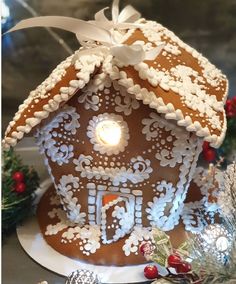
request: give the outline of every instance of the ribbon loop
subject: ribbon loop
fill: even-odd
[[[95,21],[95,22],[99,22],[110,23],[110,22],[107,18],[104,13],[105,11],[106,10],[110,8],[108,7],[106,7],[96,13],[94,17]],[[93,20],[92,22],[94,22]]]
[[[55,16],[45,16],[41,17],[38,17],[26,19],[21,21],[6,33],[22,29],[33,27],[50,27],[62,29],[71,32],[84,38],[89,38],[90,40],[102,42],[111,42],[111,34],[106,30],[100,27],[97,27],[88,22],[82,20],[69,17]]]
[[[141,45],[134,45],[130,46],[126,45],[119,45],[111,47],[111,53],[115,58],[124,63],[128,65],[135,65],[141,62],[145,59],[145,53]]]
[[[118,23],[119,9],[119,0],[114,0],[112,6],[112,20],[115,25]]]
[[[133,23],[139,19],[141,18],[141,14],[135,9],[130,5],[129,5],[125,7],[121,12],[118,17],[118,22],[121,23]]]

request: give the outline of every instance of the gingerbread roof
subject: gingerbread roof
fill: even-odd
[[[96,49],[89,54],[78,52],[59,64],[46,80],[34,90],[22,104],[7,128],[3,142],[4,147],[13,146],[36,127],[52,113],[56,111],[89,82],[96,73],[104,72],[110,75],[112,80],[117,80],[119,84],[127,88],[127,92],[134,95],[139,100],[148,105],[159,113],[164,115],[166,119],[175,121],[180,126],[185,127],[187,131],[194,132],[214,147],[219,147],[224,139],[226,128],[226,120],[224,106],[228,90],[228,83],[225,75],[194,49],[186,44],[170,31],[158,23],[151,21],[142,21],[139,28],[129,29],[123,42],[128,45],[140,44],[146,52],[163,43],[163,48],[159,55],[153,60],[146,60],[133,66],[125,64],[113,56]]]

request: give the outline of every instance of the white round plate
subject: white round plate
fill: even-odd
[[[72,259],[63,255],[59,253],[47,244],[42,235],[37,221],[36,217],[33,217],[17,228],[17,233],[19,241],[24,249],[28,255],[38,263],[44,267],[56,273],[64,276],[68,276],[72,272],[78,269],[87,269],[92,271],[98,275],[102,283],[138,283],[148,281],[143,275],[143,270],[146,264],[129,266],[110,266],[94,265],[86,263],[82,261]],[[51,183],[49,180],[47,180],[41,184],[40,189],[37,193],[38,195],[38,201],[47,188],[48,188]]]

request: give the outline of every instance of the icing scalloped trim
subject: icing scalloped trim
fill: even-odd
[[[90,79],[90,75],[95,71],[95,68],[100,66],[103,59],[103,55],[92,55],[88,56],[84,55],[79,57],[75,63],[73,61],[73,56],[71,56],[61,63],[51,74],[36,90],[31,92],[29,97],[19,106],[19,110],[15,115],[6,132],[6,136],[2,142],[4,148],[8,148],[16,145],[18,140],[19,140],[23,137],[25,133],[29,133],[32,129],[34,127],[40,123],[44,119],[48,117],[51,112],[54,112],[58,109],[62,102],[67,102],[69,98],[73,96],[77,89],[81,89],[88,83]],[[75,69],[80,71],[76,73],[77,79],[69,81],[69,86],[61,87],[59,94],[57,94],[44,105],[42,111],[34,112],[33,117],[26,119],[25,125],[16,127],[16,131],[12,132],[11,136],[9,138],[7,135],[20,117],[21,114],[33,100],[37,104],[40,100],[40,98],[44,98],[55,87],[56,83],[60,82],[62,78],[66,73],[66,68],[67,68],[73,63],[74,63]],[[54,78],[57,73],[61,69],[65,71],[61,72],[57,79]]]
[[[135,95],[137,100],[142,100],[144,104],[148,105],[159,113],[164,115],[166,119],[176,120],[178,125],[185,127],[187,131],[192,132],[196,132],[196,135],[203,138],[206,141],[210,142],[210,145],[214,147],[219,147],[223,141],[225,135],[226,129],[226,119],[224,111],[223,113],[224,117],[225,117],[220,136],[214,135],[216,134],[211,134],[208,126],[202,127],[199,121],[193,122],[190,116],[184,117],[182,111],[179,109],[175,109],[172,103],[169,103],[166,105],[161,97],[157,97],[155,93],[151,91],[150,92],[145,88],[143,88],[139,85],[134,83],[132,78],[128,78],[126,72],[120,71],[116,66],[112,66],[111,62],[104,62],[106,68],[108,73],[110,73],[112,79],[117,80],[119,84],[127,88],[127,91],[131,94]]]

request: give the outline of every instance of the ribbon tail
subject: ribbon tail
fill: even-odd
[[[29,18],[21,21],[12,28],[5,33],[7,33],[12,32],[23,29],[34,27],[52,27],[62,29],[71,32],[76,33],[76,30],[79,24],[80,24],[80,20],[68,17],[54,16],[41,16],[43,17],[39,17]]]
[[[111,37],[110,33],[106,30],[100,27],[94,25],[85,21],[69,17],[55,16],[41,16],[43,17],[28,18],[30,19],[23,20],[13,27],[7,33],[27,28],[36,27],[50,27],[62,29],[73,33],[77,35],[85,38],[89,38],[91,40],[111,43]]]
[[[125,7],[121,12],[118,17],[118,22],[120,23],[124,23],[124,22],[128,23],[132,23],[136,21],[141,18],[141,14],[135,9],[130,5],[129,5]]]
[[[113,0],[112,9],[112,19],[115,24],[117,24],[119,15],[119,0]]]
[[[149,51],[145,52],[145,60],[152,60],[156,59],[156,58],[160,53],[164,47],[166,45],[162,44],[158,46]]]
[[[95,21],[109,22],[109,21],[106,17],[104,13],[105,10],[109,9],[109,7],[106,7],[102,9],[97,12],[94,16]]]
[[[127,65],[135,65],[143,61],[145,57],[145,53],[141,45],[130,45],[132,46],[124,45],[118,45],[120,46],[115,46],[111,47],[111,53],[114,57],[122,62]]]

